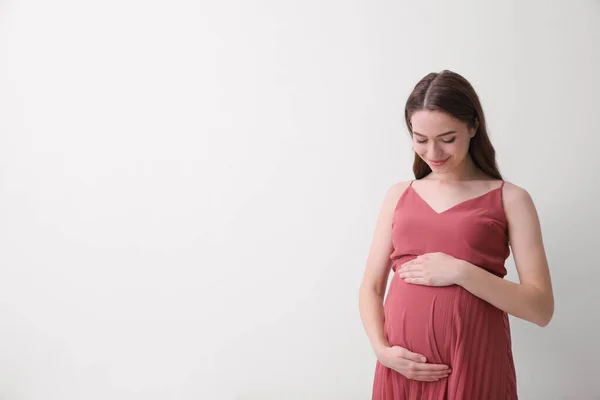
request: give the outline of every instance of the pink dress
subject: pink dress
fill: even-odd
[[[512,354],[509,321],[506,313],[458,286],[432,287],[406,283],[394,273],[384,305],[385,322],[384,329],[390,345],[397,345],[425,356],[429,363],[449,365],[452,371],[448,377],[435,382],[410,380],[377,362],[373,388],[372,400],[517,400],[515,371]],[[500,277],[506,276],[505,261],[509,255],[507,223],[502,202],[502,187],[460,203],[440,213],[433,210],[410,185],[398,200],[392,224],[392,239],[394,250],[391,256],[394,271],[407,261],[425,253],[442,252],[467,261]]]

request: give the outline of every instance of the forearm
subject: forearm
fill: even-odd
[[[359,294],[359,310],[362,322],[374,351],[377,355],[384,347],[389,347],[389,342],[388,342],[384,332],[384,319],[383,298],[383,294],[378,292],[371,288],[367,287],[361,287]]]
[[[546,326],[549,322],[553,313],[553,301],[551,296],[546,295],[540,290],[534,286],[515,283],[496,276],[470,263],[463,261],[460,265],[460,272],[458,275],[456,283],[474,295],[484,300],[507,313],[519,318],[526,320],[541,326]]]

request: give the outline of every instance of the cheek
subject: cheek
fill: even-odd
[[[444,152],[449,155],[456,156],[460,154],[461,152],[461,146],[460,146],[455,143],[451,143],[453,144],[446,144],[444,147]]]
[[[443,148],[444,152],[450,155],[457,156],[462,156],[467,153],[469,148],[469,144],[458,140],[454,142],[449,144],[445,144]]]
[[[453,152],[458,155],[462,156],[467,154],[469,150],[470,141],[461,141],[454,144],[453,143],[454,147]]]
[[[416,142],[414,142],[413,145],[414,150],[418,155],[422,156],[426,154],[427,152],[427,148],[425,144],[420,144]]]

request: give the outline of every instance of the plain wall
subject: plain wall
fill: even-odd
[[[403,117],[404,102],[417,81],[429,72],[450,69],[469,79],[481,97],[504,178],[528,190],[538,207],[555,290],[556,316],[546,329],[512,318],[513,343],[520,399],[597,399],[600,321],[598,280],[599,170],[600,2],[588,0],[566,2],[324,1],[68,1],[0,0],[0,398],[5,400],[370,399],[375,360],[358,315],[358,291],[384,191],[395,182],[411,179],[412,152]],[[517,280],[513,259],[508,260],[509,279]]]

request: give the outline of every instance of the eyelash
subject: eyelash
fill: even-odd
[[[450,144],[448,143],[452,143],[454,142],[456,138],[453,138],[449,140],[442,140],[442,142],[446,143]],[[417,140],[417,143],[422,144],[423,144],[428,140]]]

